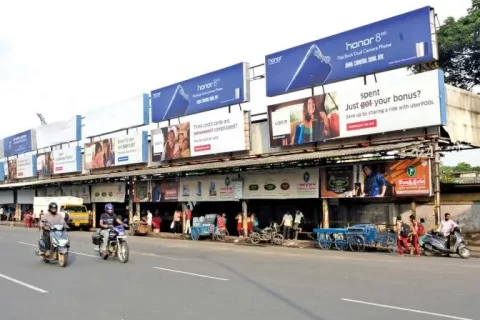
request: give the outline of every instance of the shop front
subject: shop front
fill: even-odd
[[[94,227],[99,225],[100,217],[104,211],[104,207],[107,203],[111,203],[114,207],[115,213],[120,216],[124,219],[129,217],[128,204],[126,201],[126,190],[127,186],[126,182],[115,182],[111,183],[93,184],[91,187],[91,200],[93,211],[93,219],[95,223]]]
[[[13,218],[15,211],[14,191],[13,190],[9,190],[7,191],[0,191],[0,219],[1,221],[14,219]]]

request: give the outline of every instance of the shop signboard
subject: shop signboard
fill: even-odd
[[[344,198],[357,197],[361,198],[376,197],[390,197],[395,196],[399,197],[410,196],[429,196],[432,194],[430,161],[427,159],[418,158],[403,160],[336,166],[321,168],[321,198]]]
[[[47,187],[45,196],[50,197],[68,196],[75,197],[83,199],[83,203],[86,204],[91,203],[90,194],[90,186],[85,184],[80,185],[74,185],[58,187]]]
[[[265,56],[266,90],[267,96],[275,96],[307,88],[326,84],[393,69],[430,61],[438,59],[438,54],[435,29],[435,15],[433,9],[429,7],[419,9],[312,42],[271,54]]]
[[[150,118],[149,114],[150,102],[149,95],[145,93],[132,98],[103,107],[94,109],[89,111],[83,115],[82,124],[82,137],[86,138],[95,137],[105,134],[114,132],[130,128],[148,125]]]
[[[22,155],[17,158],[8,161],[9,174],[10,179],[21,179],[35,177],[37,174],[36,163],[37,165],[36,159],[36,155]]]
[[[89,170],[118,166],[144,163],[148,162],[148,131],[143,131],[139,133],[111,138],[95,142],[85,144],[84,153],[85,157],[85,169]]]
[[[174,180],[159,180],[155,181],[151,181],[151,191],[150,191],[152,199],[151,202],[159,202],[178,201],[178,195],[179,185],[178,181]]]
[[[238,112],[229,114],[209,115],[201,114],[191,117],[190,121],[162,128],[156,129],[152,131],[152,163],[156,163],[164,161],[232,152],[238,151],[242,151],[250,149],[250,142],[248,129],[250,121],[250,116],[249,112]]]
[[[226,106],[233,105],[249,101],[249,81],[248,77],[249,67],[247,63],[238,63],[238,64],[197,77],[162,88],[151,91],[151,102],[152,122],[158,122],[181,117],[186,115],[208,111]]]
[[[244,175],[244,189],[243,193],[244,199],[290,199],[315,198],[319,197],[319,168],[308,168],[306,169],[294,169],[276,170],[253,172],[249,172]]]
[[[81,133],[82,123],[82,118],[80,115],[76,115],[76,116],[66,121],[60,121],[48,124],[37,128],[36,133],[37,149],[39,149],[61,144],[67,142],[78,141],[82,139]]]
[[[94,184],[90,187],[92,188],[91,195],[91,202],[94,203],[100,202],[101,203],[110,202],[121,203],[125,203],[126,187],[126,182],[116,182],[114,183],[98,184]]]
[[[401,78],[387,83],[353,87],[334,93],[324,94],[279,104],[268,106],[271,146],[275,147],[325,141],[331,139],[353,137],[403,130],[442,125],[446,125],[446,106],[444,76],[442,70],[435,70]]]
[[[28,130],[23,132],[4,138],[3,142],[4,152],[4,157],[10,157],[28,152],[29,152],[35,149],[35,134],[34,130]]]
[[[233,175],[201,176],[194,178],[184,178],[180,179],[179,201],[183,202],[196,201],[238,201],[238,192],[236,186],[239,179],[238,175],[232,174]]]
[[[134,193],[135,191],[134,198],[134,202],[138,203],[141,202],[152,202],[152,199],[150,191],[149,181],[136,181],[135,184]]]

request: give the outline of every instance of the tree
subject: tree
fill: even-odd
[[[472,0],[472,7],[467,11],[467,15],[456,20],[451,17],[447,18],[437,31],[437,35],[439,54],[439,61],[417,65],[410,68],[414,73],[435,69],[441,67],[445,72],[445,82],[454,86],[471,91],[475,86],[480,85],[480,0]]]

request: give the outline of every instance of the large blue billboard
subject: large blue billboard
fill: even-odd
[[[322,85],[365,75],[415,64],[430,61],[437,59],[433,13],[433,8],[426,7],[377,22],[332,36],[268,55],[265,57],[266,79],[266,96],[275,96],[315,86]]]
[[[33,135],[32,130],[29,130],[22,132],[9,137],[4,138],[3,142],[4,148],[4,156],[9,157],[28,152],[34,150]]]
[[[249,91],[248,64],[244,63],[240,63],[235,65],[175,84],[152,91],[151,96],[152,122],[157,122],[180,117],[190,114],[197,113],[249,101]]]

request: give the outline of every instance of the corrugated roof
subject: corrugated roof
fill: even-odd
[[[143,175],[162,174],[169,174],[173,173],[198,171],[212,169],[225,169],[229,168],[254,166],[283,163],[294,162],[317,159],[337,158],[356,155],[367,154],[385,151],[401,149],[420,144],[422,142],[407,142],[403,143],[387,144],[366,147],[352,148],[323,151],[319,151],[300,153],[281,155],[266,155],[262,157],[237,160],[227,160],[197,164],[173,166],[168,167],[150,168],[142,170],[85,175],[70,177],[10,183],[0,185],[0,189],[40,185],[53,183],[78,182],[89,180],[126,177]]]

